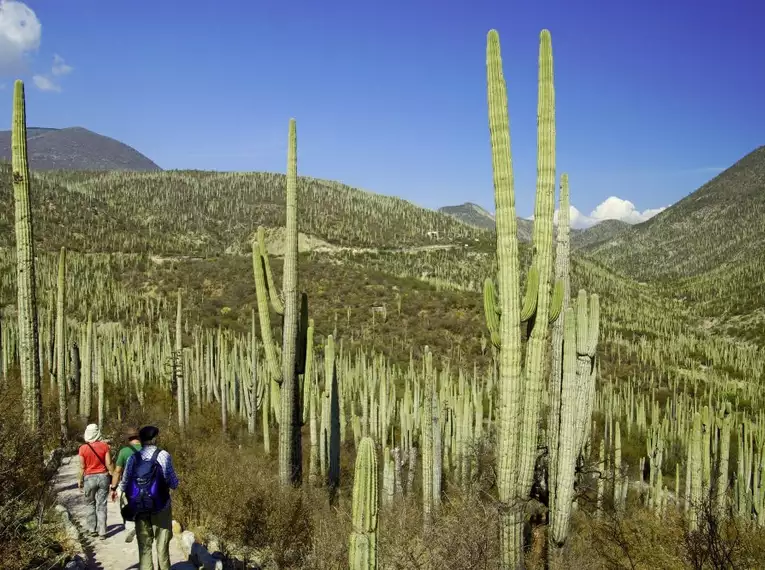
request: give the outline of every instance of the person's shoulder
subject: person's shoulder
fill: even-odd
[[[102,449],[109,450],[110,448],[109,444],[107,442],[103,441],[99,441],[92,445],[94,445],[94,447]]]

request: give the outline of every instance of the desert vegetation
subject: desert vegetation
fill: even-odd
[[[488,32],[486,58],[488,109],[496,209],[496,230],[483,230],[403,201],[299,176],[298,123],[289,121],[287,175],[192,172],[28,172],[23,86],[14,84],[13,164],[0,166],[4,210],[0,214],[0,411],[0,554],[25,569],[63,561],[68,547],[54,516],[44,457],[54,448],[68,448],[91,420],[113,435],[125,424],[158,424],[182,481],[173,499],[175,518],[238,565],[297,569],[758,568],[765,557],[765,437],[760,380],[765,373],[762,339],[751,331],[762,301],[749,293],[763,283],[753,264],[733,274],[716,268],[714,255],[727,256],[723,230],[700,238],[703,261],[661,270],[661,258],[643,262],[673,209],[641,229],[629,229],[622,251],[612,241],[596,240],[572,252],[568,206],[577,182],[556,171],[552,35],[544,29],[539,44],[537,187],[531,244],[518,240],[507,97],[498,33]],[[730,240],[750,240],[754,225]],[[561,217],[553,227],[556,188]],[[728,329],[708,319],[725,314]],[[682,256],[696,255],[686,242]],[[746,181],[762,179],[735,171]]]

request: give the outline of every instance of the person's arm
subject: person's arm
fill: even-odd
[[[179,481],[176,474],[173,465],[171,455],[167,451],[163,451],[166,457],[163,466],[163,473],[166,481],[170,489],[175,489],[179,486]]]
[[[109,474],[113,477],[114,470],[114,466],[111,457],[111,453],[110,449],[107,449],[107,451],[105,455],[105,463]]]
[[[112,473],[111,489],[115,491],[121,479],[121,476],[123,471],[123,467],[115,464],[113,475]]]
[[[119,483],[119,487],[122,492],[126,491],[125,490],[126,484],[132,474],[132,468],[134,461],[134,457],[132,454],[128,459],[126,463],[123,476]]]
[[[83,490],[84,482],[84,459],[82,455],[78,455],[79,460],[78,479],[78,488]]]

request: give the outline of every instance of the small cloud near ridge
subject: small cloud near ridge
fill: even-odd
[[[666,206],[639,211],[631,201],[611,196],[598,205],[589,215],[582,214],[574,205],[570,205],[570,227],[577,229],[585,229],[593,226],[602,221],[611,219],[618,220],[631,224],[644,222],[667,208]],[[557,225],[559,210],[555,209],[554,221]],[[526,219],[534,219],[533,215]]]

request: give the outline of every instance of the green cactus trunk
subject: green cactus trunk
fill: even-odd
[[[552,247],[555,177],[555,153],[554,100],[551,41],[549,31],[543,30],[540,35],[539,74],[537,188],[533,237],[534,255],[528,277],[526,297],[521,308],[517,229],[506,88],[503,76],[498,34],[491,29],[487,42],[487,78],[490,134],[492,150],[496,211],[499,310],[489,311],[492,306],[493,287],[486,287],[487,322],[495,345],[499,345],[499,406],[497,468],[499,498],[502,505],[500,544],[502,555],[501,567],[505,570],[523,567],[523,527],[525,519],[524,506],[530,492],[534,468],[537,457],[540,398],[544,374],[551,313],[550,281],[552,270]],[[521,368],[521,325],[522,321],[529,321],[530,334],[526,349],[525,370]],[[491,327],[496,324],[496,313],[500,314],[498,335]]]
[[[423,523],[426,530],[431,527],[433,512],[433,453],[434,449],[433,442],[433,417],[434,395],[434,374],[432,368],[432,354],[426,345],[425,349],[425,380],[423,390],[423,407],[421,419],[422,490],[423,496]]]
[[[67,394],[66,359],[67,354],[65,322],[65,295],[66,273],[66,251],[63,246],[60,251],[58,269],[56,325],[55,336],[56,358],[56,370],[58,389],[60,434],[61,446],[65,445],[68,439],[68,417]]]
[[[562,310],[553,324],[552,337],[552,364],[549,388],[548,447],[549,458],[548,477],[550,516],[551,527],[554,527],[555,511],[557,503],[556,498],[558,490],[558,475],[559,465],[558,461],[559,437],[561,426],[561,406],[566,404],[562,401],[562,390],[564,351],[564,325],[566,310],[570,304],[569,253],[569,223],[570,205],[568,181],[568,174],[563,174],[561,178],[560,205],[559,211],[555,271],[556,282],[560,283],[563,289]],[[551,540],[555,533],[551,528],[548,536]]]
[[[379,505],[378,500],[378,476],[377,459],[374,441],[369,437],[364,437],[360,441],[356,458],[352,502],[352,523],[353,529],[350,536],[349,553],[349,569],[354,570],[377,570],[377,534]]]
[[[39,342],[35,271],[35,254],[33,224],[30,201],[30,175],[28,166],[24,84],[18,79],[14,85],[12,128],[12,173],[14,193],[17,281],[18,343],[20,363],[20,372],[23,390],[23,405],[24,419],[27,425],[38,431],[41,427],[41,417],[42,401],[39,356],[40,346]]]
[[[281,485],[287,486],[299,483],[302,476],[301,437],[301,420],[297,368],[297,354],[300,311],[298,291],[298,239],[297,216],[297,149],[296,126],[295,120],[291,119],[289,125],[289,136],[286,187],[286,230],[282,288],[284,301],[284,319],[283,328],[281,384],[281,418],[279,436],[279,474]]]
[[[176,387],[177,397],[178,421],[179,429],[182,436],[185,428],[184,389],[184,372],[182,369],[182,299],[181,292],[177,291],[177,298],[176,316],[175,331],[175,345],[173,355],[173,383]]]
[[[93,387],[92,383],[93,373],[94,352],[93,345],[93,325],[91,312],[88,313],[85,335],[85,342],[80,394],[80,404],[79,413],[82,420],[88,422],[90,418],[92,407],[92,399]]]

